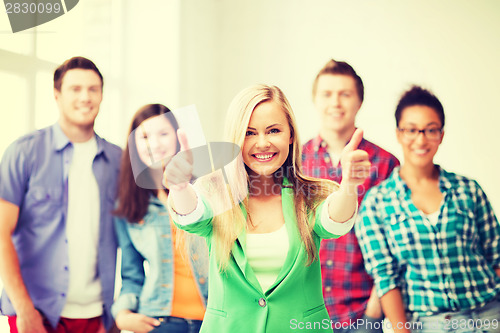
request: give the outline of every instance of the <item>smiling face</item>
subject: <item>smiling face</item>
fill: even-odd
[[[289,146],[292,142],[290,127],[284,111],[275,101],[268,101],[260,104],[253,111],[249,122],[242,150],[243,160],[245,164],[250,170],[251,175],[257,175],[270,176],[281,167],[288,157],[289,151]]]
[[[355,118],[357,113],[361,106],[362,102],[356,89],[356,84],[353,77],[346,75],[323,74],[318,78],[316,92],[314,96],[314,104],[320,116],[321,126],[326,130],[334,131],[340,134],[350,132],[355,130]]]
[[[397,130],[397,138],[403,149],[405,163],[409,164],[416,167],[425,167],[433,164],[433,159],[443,139],[444,132],[435,140],[427,138],[423,133],[419,133],[415,139],[408,139],[402,131]],[[441,129],[442,125],[441,121],[437,113],[434,109],[427,106],[419,105],[413,105],[402,110],[401,117],[399,123],[399,128],[408,130],[411,129],[421,130],[428,129]]]
[[[92,128],[96,117],[99,111],[100,104],[102,100],[102,82],[97,73],[92,70],[80,69],[73,69],[66,72],[63,78],[60,90],[54,89],[55,98],[60,110],[62,123],[64,128],[75,127],[86,129]]]
[[[177,137],[175,129],[165,115],[159,115],[145,120],[135,129],[135,140],[138,154],[140,158],[145,165],[149,166],[166,158],[173,156],[177,151]]]

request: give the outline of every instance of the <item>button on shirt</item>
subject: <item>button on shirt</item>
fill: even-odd
[[[15,141],[5,152],[0,165],[0,197],[18,206],[20,210],[17,225],[12,238],[18,256],[23,279],[36,308],[43,312],[52,325],[56,325],[65,302],[69,283],[69,270],[68,245],[66,237],[66,222],[68,199],[68,175],[73,153],[73,146],[61,129],[59,125],[55,125],[33,132]],[[116,242],[111,214],[114,204],[121,149],[96,136],[97,152],[93,164],[93,171],[99,187],[100,205],[99,216],[100,220],[98,250],[98,271],[102,286],[102,298],[104,305],[104,323],[108,328],[112,322],[109,310],[113,299],[116,255]],[[4,290],[1,300],[1,310],[6,315],[14,315],[15,311]]]
[[[443,312],[473,309],[483,306],[500,293],[500,279],[493,269],[500,267],[500,226],[488,200],[478,183],[473,180],[440,169],[439,187],[444,196],[437,223],[430,223],[425,214],[416,208],[412,202],[410,189],[399,176],[398,167],[387,180],[368,192],[360,212],[360,222],[356,224],[355,228],[365,260],[368,272],[374,277],[379,297],[395,288],[400,288],[407,311],[428,315]]]
[[[320,257],[323,287],[323,294],[326,306],[332,322],[345,322],[354,321],[362,316],[365,310],[373,285],[372,279],[365,271],[362,254],[353,229],[349,233],[335,240],[326,239],[321,242],[319,255]],[[333,165],[328,150],[327,143],[318,135],[317,137],[307,142],[303,147],[302,159],[303,163],[303,172],[308,176],[332,180],[341,183],[342,170],[340,164]],[[358,187],[358,201],[361,202],[366,191],[389,176],[394,167],[399,165],[399,161],[393,155],[363,138],[358,148],[367,152],[371,163],[370,175],[362,185]]]

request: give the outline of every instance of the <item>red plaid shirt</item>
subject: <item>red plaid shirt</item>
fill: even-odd
[[[373,286],[373,282],[370,276],[365,271],[362,254],[353,228],[349,233],[337,239],[331,240],[322,240],[320,248],[320,258],[322,273],[324,301],[331,319],[335,322],[343,322],[354,321],[363,315]],[[302,157],[303,173],[312,177],[334,180],[340,184],[342,173],[340,164],[336,166],[332,165],[325,141],[319,136],[306,143],[303,147]],[[398,159],[393,155],[363,138],[358,148],[367,152],[371,163],[371,170],[370,175],[362,185],[358,187],[358,202],[360,203],[368,189],[376,185],[389,176],[394,168],[399,165]]]

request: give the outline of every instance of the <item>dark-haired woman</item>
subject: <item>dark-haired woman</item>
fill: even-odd
[[[118,239],[122,254],[122,289],[112,308],[112,312],[118,328],[136,332],[198,332],[204,315],[207,296],[207,250],[203,239],[178,230],[171,222],[165,204],[169,193],[161,185],[163,167],[170,157],[177,153],[180,147],[177,138],[178,124],[172,112],[161,104],[151,104],[143,107],[134,115],[129,134],[129,139],[122,159],[115,224]]]
[[[368,192],[360,210],[361,223],[354,226],[364,255],[366,269],[374,278],[383,310],[395,332],[500,332],[500,227],[485,193],[476,181],[445,170],[432,161],[443,139],[444,114],[442,105],[432,93],[419,87],[413,87],[402,96],[396,110],[397,138],[403,149],[404,162],[401,168],[396,168],[388,179]]]

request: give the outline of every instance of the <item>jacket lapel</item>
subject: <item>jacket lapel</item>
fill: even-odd
[[[257,279],[253,270],[249,264],[246,255],[245,251],[246,247],[246,230],[243,230],[238,237],[233,246],[232,251],[232,255],[237,265],[241,271],[248,282],[257,290],[262,293],[263,293],[261,286]],[[240,206],[246,219],[247,215],[246,211],[242,203]]]
[[[288,275],[299,255],[299,251],[302,245],[300,236],[298,231],[294,205],[294,193],[292,187],[286,187],[291,185],[287,178],[284,178],[283,182],[283,186],[281,194],[282,205],[282,209],[288,236],[289,248],[285,261],[280,271],[276,280],[271,286],[266,294],[269,295],[276,286],[280,284],[283,279]],[[237,239],[233,247],[232,252],[233,257],[237,265],[249,283],[257,290],[263,294],[263,291],[261,286],[257,279],[253,270],[249,264],[245,253],[246,245],[246,230],[243,230]],[[246,219],[247,214],[243,204],[239,204],[241,208]]]
[[[275,282],[271,286],[266,294],[270,294],[274,289],[287,276],[294,265],[299,255],[299,251],[301,247],[301,240],[297,225],[294,203],[294,193],[292,188],[285,186],[291,185],[287,178],[284,178],[282,192],[282,209],[288,236],[289,246],[288,254]]]

